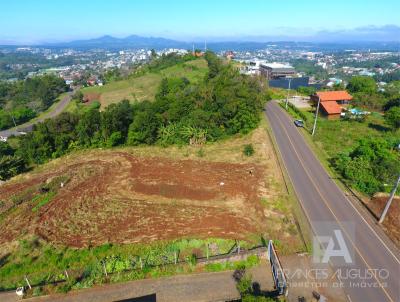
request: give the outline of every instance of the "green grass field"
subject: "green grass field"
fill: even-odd
[[[313,140],[319,150],[320,149],[324,153],[326,158],[331,158],[335,156],[339,153],[353,149],[354,147],[360,139],[371,137],[378,138],[395,137],[400,140],[400,131],[394,132],[386,125],[383,117],[381,114],[373,112],[364,122],[343,120],[342,119],[334,120],[329,120],[322,116],[318,117],[316,132]],[[300,110],[307,118],[305,132],[306,130],[310,135],[314,120],[314,112],[309,110]],[[303,118],[291,109],[289,109],[289,113],[296,118]]]
[[[124,99],[127,99],[132,102],[136,101],[153,100],[157,91],[159,85],[162,79],[168,77],[186,77],[189,81],[194,83],[203,79],[207,71],[207,62],[203,59],[196,59],[196,60],[176,65],[157,72],[150,72],[138,77],[134,77],[124,80],[112,82],[100,87],[100,86],[84,88],[81,90],[84,95],[98,94],[102,108],[104,108],[110,104],[118,102]],[[69,111],[73,110],[74,106],[73,104],[66,109]]]

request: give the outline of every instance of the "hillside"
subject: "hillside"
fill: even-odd
[[[91,101],[96,100],[100,102],[102,107],[103,108],[112,103],[118,102],[124,99],[131,101],[141,101],[146,100],[153,101],[158,88],[163,78],[176,77],[186,77],[190,82],[195,83],[201,81],[205,76],[207,72],[207,62],[203,59],[196,59],[196,60],[183,63],[154,72],[148,72],[143,75],[135,77],[130,77],[129,79],[111,82],[101,87],[90,87],[82,89],[82,93]]]
[[[63,47],[79,49],[111,49],[113,50],[118,49],[135,48],[133,49],[148,48],[154,48],[158,49],[169,48],[190,48],[191,45],[189,43],[175,40],[157,37],[145,37],[136,35],[132,35],[122,38],[114,37],[107,35],[101,37],[92,39],[82,40],[77,40],[68,42],[58,43],[49,43],[44,46],[51,47]]]
[[[280,170],[266,130],[267,125],[263,124],[250,134],[207,145],[201,148],[190,146],[165,148],[153,146],[145,147],[127,147],[110,150],[92,150],[76,152],[38,167],[34,171],[17,177],[1,186],[0,226],[3,231],[0,236],[1,257],[6,260],[0,270],[0,287],[7,288],[19,283],[25,273],[35,282],[39,282],[67,267],[71,274],[98,263],[99,259],[118,256],[124,259],[162,248],[162,253],[171,248],[170,244],[179,245],[182,259],[191,254],[205,255],[204,244],[210,241],[216,249],[213,253],[227,251],[237,238],[241,240],[243,248],[262,244],[261,238],[274,238],[282,253],[302,250],[302,244],[294,222],[292,203],[288,202]],[[249,143],[253,144],[255,152],[253,156],[244,156],[243,147]],[[48,257],[40,257],[44,252]]]

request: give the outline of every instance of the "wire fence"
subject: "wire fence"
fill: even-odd
[[[14,290],[20,286],[25,286],[29,288],[40,287],[50,285],[58,285],[73,280],[78,283],[86,278],[100,279],[103,278],[109,278],[115,274],[122,274],[147,271],[156,268],[165,268],[173,266],[203,264],[221,262],[230,260],[235,261],[246,258],[250,255],[255,255],[259,256],[266,255],[267,251],[266,246],[259,246],[248,249],[241,248],[239,244],[235,243],[227,253],[223,253],[211,255],[208,248],[205,256],[197,256],[194,254],[187,256],[182,256],[179,250],[171,252],[166,252],[159,255],[133,256],[128,258],[124,258],[120,256],[110,256],[100,259],[96,262],[82,268],[70,268],[55,272],[43,271],[39,271],[7,280],[7,284],[15,284],[11,286],[0,288],[0,291],[5,291]]]

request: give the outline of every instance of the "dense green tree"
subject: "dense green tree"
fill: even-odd
[[[395,106],[386,111],[384,116],[385,118],[386,123],[388,124],[395,129],[395,130],[400,128],[400,107],[396,106]]]
[[[209,69],[208,76],[209,79],[216,77],[220,71],[222,67],[222,65],[219,58],[213,53],[211,51],[207,51],[205,54],[205,58],[208,64]]]
[[[4,142],[0,141],[0,159],[3,156],[9,155],[13,155],[14,153],[14,149],[6,142]]]
[[[315,93],[316,92],[316,88],[314,87],[308,86],[310,87],[301,86],[296,89],[299,93],[306,95],[311,95]]]
[[[128,145],[150,144],[154,144],[158,136],[158,130],[160,125],[160,121],[159,117],[152,112],[153,111],[149,109],[144,111],[138,112],[135,116],[133,122],[129,125],[128,141]]]
[[[357,92],[368,94],[373,94],[376,92],[377,88],[375,80],[371,77],[365,76],[353,76],[350,80],[347,86],[347,89],[352,93],[359,93]]]
[[[101,115],[98,109],[92,109],[85,112],[81,115],[78,123],[76,128],[78,140],[78,143],[83,146],[87,146],[88,147],[92,145],[96,145],[97,146],[102,144],[99,139],[101,128]]]
[[[124,139],[125,140],[121,132],[119,131],[112,133],[107,140],[106,144],[108,147],[112,147],[117,146],[124,143]]]
[[[395,107],[400,107],[400,97],[396,99],[392,99],[387,102],[383,107],[384,111],[388,111],[390,108]]]
[[[396,149],[398,142],[390,140],[372,138],[368,138],[359,141],[358,145],[351,152],[340,154],[334,161],[334,165],[343,176],[346,179],[357,189],[363,192],[371,195],[375,193],[386,189],[385,184],[392,183],[397,175],[400,173],[400,167],[399,162],[400,158]]]
[[[26,164],[23,158],[22,158],[18,156],[5,155],[5,156],[0,157],[0,180],[5,180],[14,176],[22,172],[26,169]]]
[[[102,133],[105,140],[109,138],[112,133],[116,132],[120,132],[125,139],[127,137],[128,129],[132,121],[133,109],[128,100],[124,100],[119,103],[109,105],[104,112],[101,113],[102,120],[101,124],[102,128]]]

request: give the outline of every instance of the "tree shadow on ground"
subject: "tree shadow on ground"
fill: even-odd
[[[254,295],[258,296],[262,296],[270,298],[277,298],[279,295],[279,290],[267,291],[265,291],[261,290],[261,287],[259,283],[257,282],[253,282],[252,285],[252,287]]]
[[[0,268],[4,266],[4,265],[8,263],[8,258],[10,257],[11,253],[8,253],[4,255],[5,256],[0,257]]]
[[[391,130],[392,129],[388,127],[383,125],[372,123],[368,123],[368,127],[376,130],[382,132],[387,132]]]
[[[148,295],[140,297],[127,299],[115,301],[113,302],[155,302],[157,301],[156,294],[151,294],[149,295]]]

